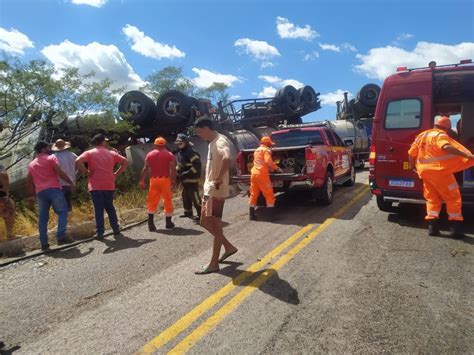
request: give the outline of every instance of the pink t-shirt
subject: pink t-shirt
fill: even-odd
[[[58,159],[53,155],[49,155],[45,153],[40,153],[28,166],[28,173],[32,176],[35,187],[36,193],[40,192],[47,189],[56,188],[60,189],[61,187],[59,177],[55,170],[55,166],[59,165]]]
[[[169,177],[170,173],[170,163],[176,159],[173,154],[167,150],[160,151],[156,149],[147,154],[145,160],[150,168],[151,172],[151,177]]]
[[[79,157],[82,161],[88,164],[88,168],[92,174],[88,179],[88,187],[89,191],[100,190],[107,190],[111,191],[115,190],[115,182],[114,169],[115,165],[125,162],[126,158],[115,152],[102,147],[96,147],[81,154]]]

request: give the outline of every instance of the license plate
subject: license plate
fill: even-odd
[[[273,181],[272,184],[273,187],[283,187],[283,181]]]
[[[414,188],[414,180],[406,180],[398,179],[396,180],[389,180],[389,186],[398,187]]]

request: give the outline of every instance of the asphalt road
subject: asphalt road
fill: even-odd
[[[291,353],[376,353],[385,352],[408,353],[472,353],[474,348],[473,293],[474,212],[469,212],[467,227],[470,233],[465,240],[427,237],[421,209],[413,206],[403,207],[398,215],[379,212],[365,184],[368,175],[366,171],[358,174],[358,182],[354,187],[337,189],[333,204],[327,207],[315,206],[303,194],[287,195],[278,200],[276,215],[272,223],[261,213],[259,221],[248,222],[246,198],[237,195],[226,202],[224,213],[225,233],[240,250],[224,264],[218,274],[196,276],[193,272],[209,260],[211,242],[209,235],[189,220],[175,218],[179,228],[149,233],[145,225],[125,231],[125,238],[90,242],[59,252],[20,262],[0,269],[0,341],[4,341],[3,353],[81,354],[86,353],[183,352],[212,354]]]

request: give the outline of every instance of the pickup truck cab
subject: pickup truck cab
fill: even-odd
[[[343,184],[351,187],[355,182],[354,156],[352,150],[345,146],[341,138],[325,124],[299,124],[297,125],[287,125],[283,129],[272,132],[271,137],[276,144],[272,149],[273,160],[283,171],[283,173],[271,173],[270,175],[273,186],[275,192],[283,192],[293,189],[306,189],[312,191],[312,195],[320,204],[328,204],[332,203],[334,184]],[[232,177],[233,182],[250,185],[250,172],[253,165],[253,157],[254,149],[241,150],[237,156],[237,175]]]
[[[433,127],[435,115],[451,115],[454,138],[473,152],[474,146],[474,66],[471,60],[464,60],[457,64],[438,66],[432,61],[427,68],[408,69],[404,67],[397,69],[397,73],[385,79],[378,100],[372,130],[372,141],[370,157],[369,183],[372,192],[376,197],[379,210],[391,212],[393,203],[417,203],[424,204],[422,182],[408,164],[408,151],[417,134]],[[460,187],[463,202],[474,202],[474,178],[473,169],[455,174]]]

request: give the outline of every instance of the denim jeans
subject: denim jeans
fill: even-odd
[[[104,235],[104,209],[107,213],[109,218],[110,225],[114,233],[119,233],[120,229],[118,224],[118,220],[115,208],[113,204],[114,195],[114,191],[104,190],[94,190],[90,192],[92,200],[94,205],[96,224],[96,230],[98,235]]]
[[[57,239],[58,241],[64,239],[66,235],[68,213],[67,204],[61,189],[57,188],[51,188],[42,191],[37,194],[37,200],[39,208],[39,232],[41,245],[45,245],[48,244],[48,237],[47,230],[49,218],[49,213],[51,206],[58,216]]]

